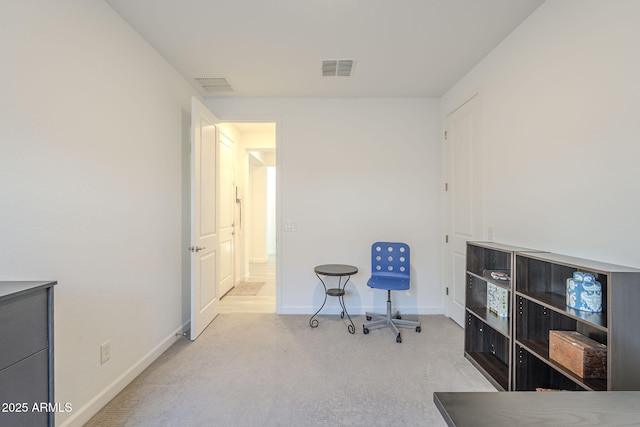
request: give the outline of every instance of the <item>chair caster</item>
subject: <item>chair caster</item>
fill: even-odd
[[[369,321],[371,321],[372,317],[370,316],[366,316],[366,320]]]
[[[417,326],[415,330],[416,330],[416,332],[420,333],[421,331],[421,327],[419,326]]]
[[[342,311],[340,315],[341,319],[345,318],[344,317],[344,311]]]
[[[395,319],[401,320],[402,319],[401,314],[400,316],[399,314],[395,316]]]
[[[400,332],[397,336],[396,341],[398,343],[402,343],[402,340]]]
[[[368,334],[369,333],[369,329],[363,326],[363,332],[364,334]]]

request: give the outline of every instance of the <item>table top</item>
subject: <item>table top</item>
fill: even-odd
[[[24,292],[28,292],[42,287],[46,287],[55,285],[58,281],[0,281],[0,299],[8,297],[16,296]]]
[[[554,426],[572,425],[579,426],[600,426],[636,425],[640,419],[640,391],[587,391],[565,392],[434,392],[434,401],[448,426],[464,427],[469,426],[508,426],[521,425]]]
[[[358,268],[354,266],[342,264],[327,264],[314,267],[314,273],[328,276],[350,276],[355,274],[358,272]]]

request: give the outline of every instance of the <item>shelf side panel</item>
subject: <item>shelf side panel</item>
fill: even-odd
[[[611,281],[609,289],[610,293],[608,303],[609,319],[610,327],[608,365],[608,390],[640,390],[640,296],[640,273],[612,273]]]

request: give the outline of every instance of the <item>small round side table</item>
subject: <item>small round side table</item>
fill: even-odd
[[[350,323],[347,327],[350,334],[355,334],[355,326],[346,309],[344,301],[345,288],[351,276],[358,272],[358,268],[354,266],[342,264],[327,264],[317,266],[314,269],[315,274],[322,283],[325,290],[325,296],[321,308],[309,319],[309,325],[313,328],[318,327],[318,320],[315,318],[322,309],[326,303],[328,296],[338,297],[340,305],[342,309],[341,318],[344,318],[345,313]],[[338,277],[338,287],[328,289],[322,277],[323,276]],[[342,279],[346,277],[346,280],[342,284]]]

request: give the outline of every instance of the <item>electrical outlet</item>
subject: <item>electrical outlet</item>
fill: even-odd
[[[111,356],[111,344],[110,340],[107,341],[100,345],[101,355],[101,364],[103,364],[110,360]]]

